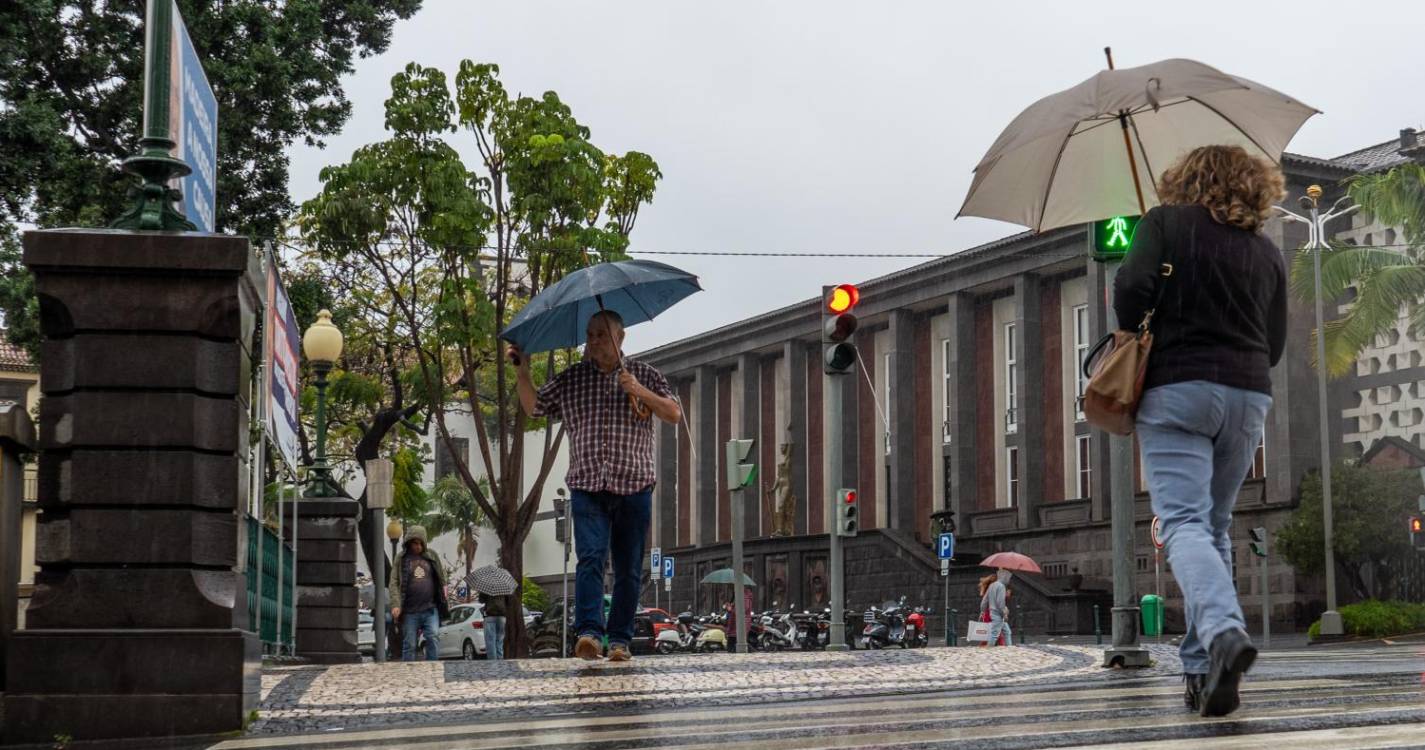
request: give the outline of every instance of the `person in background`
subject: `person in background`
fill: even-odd
[[[442,569],[438,559],[428,547],[424,526],[412,525],[407,533],[403,548],[393,561],[393,573],[388,589],[393,618],[402,624],[402,661],[414,661],[418,635],[424,632],[426,660],[434,661],[438,659],[438,639],[439,623],[449,615]]]
[[[1284,352],[1288,308],[1286,268],[1281,251],[1259,231],[1284,193],[1280,169],[1237,146],[1205,146],[1189,152],[1163,174],[1158,190],[1161,204],[1148,211],[1137,226],[1132,248],[1115,279],[1114,306],[1120,329],[1136,329],[1148,315],[1153,342],[1136,419],[1136,430],[1154,513],[1159,516],[1172,572],[1184,594],[1187,630],[1179,649],[1185,680],[1184,702],[1203,716],[1225,716],[1240,707],[1239,683],[1258,655],[1247,634],[1232,575],[1231,512],[1262,435],[1266,415],[1272,403],[1270,371]]]
[[[988,644],[1001,644],[1012,647],[1012,634],[1008,621],[1007,596],[1006,598],[1007,585],[1011,578],[1010,570],[999,569],[993,581],[984,587],[981,603],[981,612],[989,617],[990,627]]]
[[[506,597],[491,596],[482,592],[478,596],[478,600],[482,606],[483,612],[483,626],[486,645],[486,660],[500,660],[504,659],[505,643],[504,639],[506,623]]]

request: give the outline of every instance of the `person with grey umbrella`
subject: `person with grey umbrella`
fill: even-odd
[[[1160,517],[1172,572],[1183,591],[1188,628],[1179,649],[1186,682],[1185,703],[1203,716],[1224,716],[1240,707],[1239,682],[1258,655],[1247,634],[1233,579],[1231,528],[1233,507],[1250,468],[1272,400],[1270,371],[1283,356],[1287,321],[1287,270],[1280,250],[1259,230],[1284,192],[1279,168],[1237,146],[1207,146],[1193,149],[1165,172],[1157,189],[1163,204],[1148,211],[1138,225],[1131,250],[1115,281],[1114,306],[1120,328],[1147,327],[1154,337],[1136,418],[1136,430],[1154,512]]]

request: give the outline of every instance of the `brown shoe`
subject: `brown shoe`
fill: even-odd
[[[632,657],[627,647],[622,644],[611,645],[608,660],[611,662],[625,662],[630,661]]]
[[[582,636],[578,639],[574,653],[576,657],[589,661],[601,659],[602,648],[599,640],[591,636]]]

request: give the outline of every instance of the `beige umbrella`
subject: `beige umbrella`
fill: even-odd
[[[1013,120],[981,160],[960,214],[1005,220],[1038,231],[1125,215],[1141,214],[1158,202],[1154,178],[1186,152],[1203,145],[1238,145],[1278,163],[1284,148],[1306,119],[1318,111],[1274,90],[1192,60],[1172,59],[1130,69],[1114,70],[1110,54],[1108,69],[1072,88],[1037,101]]]

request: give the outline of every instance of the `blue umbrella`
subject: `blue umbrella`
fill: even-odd
[[[572,272],[531,299],[502,332],[501,337],[527,354],[577,346],[585,342],[587,321],[598,311],[607,310],[618,313],[626,327],[651,320],[677,302],[701,289],[696,276],[666,264],[647,260],[626,260],[595,265]]]

